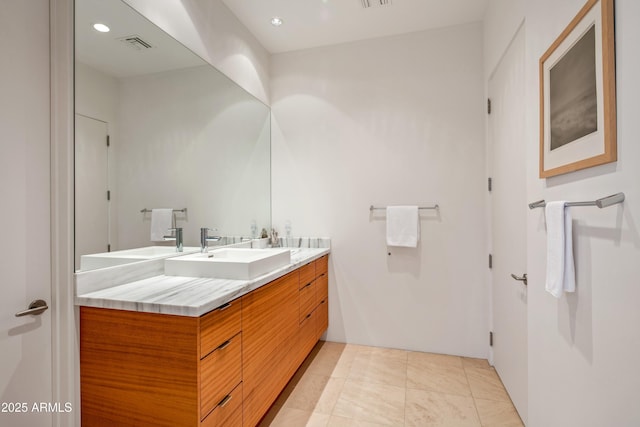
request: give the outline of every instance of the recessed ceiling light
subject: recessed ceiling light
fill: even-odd
[[[97,23],[93,25],[93,27],[94,29],[99,32],[105,33],[110,31],[110,28],[106,25],[101,23]]]
[[[280,26],[283,24],[283,20],[281,18],[277,17],[273,17],[271,20],[271,24],[274,26]]]

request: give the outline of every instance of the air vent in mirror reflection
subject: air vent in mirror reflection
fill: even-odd
[[[126,36],[127,37],[118,38],[119,41],[123,43],[136,50],[143,50],[150,49],[154,47],[148,42],[136,35]]]

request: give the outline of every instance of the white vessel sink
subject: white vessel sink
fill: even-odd
[[[145,260],[166,258],[200,251],[198,247],[187,247],[183,248],[183,252],[176,252],[175,246],[151,246],[146,247],[124,250],[94,254],[82,255],[80,259],[80,270],[82,271],[108,267]]]
[[[214,278],[249,280],[265,274],[291,263],[290,249],[256,249],[234,248],[223,248],[204,253],[200,253],[167,259],[165,261],[165,275],[174,276],[180,276]]]

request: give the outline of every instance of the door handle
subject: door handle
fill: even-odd
[[[20,317],[28,315],[40,315],[49,308],[45,300],[38,299],[31,302],[27,310],[22,311],[15,314],[15,317]]]
[[[525,286],[527,286],[528,285],[527,280],[527,274],[525,273],[521,276],[523,277],[519,277],[514,274],[511,274],[511,277],[516,280],[518,281],[522,281]]]

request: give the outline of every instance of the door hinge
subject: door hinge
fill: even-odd
[[[107,200],[110,201],[110,190],[108,190],[107,193]]]
[[[492,192],[492,179],[490,176],[488,179],[488,191],[491,192]]]
[[[489,254],[488,261],[488,265],[491,270],[492,268],[493,263],[492,254]]]
[[[491,330],[489,333],[489,344],[492,348],[493,344],[493,333]]]
[[[106,143],[107,147],[110,147],[110,137],[108,134],[106,137]]]
[[[487,100],[487,114],[491,114],[492,106],[491,100],[489,97]]]

